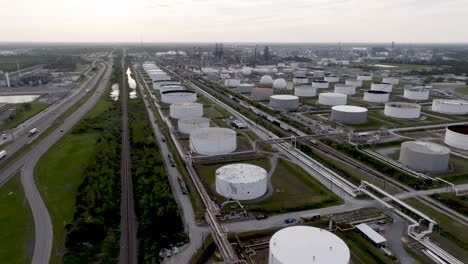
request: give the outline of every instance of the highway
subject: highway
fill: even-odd
[[[31,263],[36,264],[49,263],[53,238],[53,232],[52,225],[49,213],[43,201],[40,193],[35,184],[34,177],[34,168],[41,156],[78,122],[82,119],[85,114],[96,104],[106,87],[108,81],[102,81],[99,85],[95,92],[95,96],[93,96],[66,119],[61,126],[53,131],[40,141],[29,149],[26,153],[2,171],[2,178],[9,173],[13,174],[21,168],[21,181],[25,195],[31,209],[35,226],[35,239],[33,256]],[[107,69],[100,72],[98,75],[104,75],[108,80],[110,75],[112,67],[106,63]],[[63,110],[63,111],[72,106],[73,99]],[[59,131],[63,128],[63,132]]]

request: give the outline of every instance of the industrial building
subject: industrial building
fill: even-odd
[[[347,96],[343,94],[337,93],[320,93],[319,96],[318,102],[323,105],[333,106],[340,105],[346,105],[347,103]]]
[[[376,91],[368,90],[364,92],[363,100],[367,102],[381,103],[385,103],[389,101],[389,93],[384,91]]]
[[[385,244],[387,240],[381,235],[365,223],[361,223],[361,224],[356,225],[356,229],[363,235],[373,244],[377,247],[385,247]]]
[[[334,91],[335,93],[339,93],[349,95],[354,95],[356,92],[356,87],[351,85],[339,84],[335,84]]]
[[[350,250],[343,240],[331,232],[319,228],[307,226],[292,226],[277,231],[271,238],[269,244],[269,264],[304,264],[319,263],[348,264],[350,261]]]
[[[417,141],[406,141],[401,144],[399,161],[403,165],[413,170],[423,172],[440,172],[445,171],[448,169],[450,154],[450,149],[444,146],[437,144],[429,142]]]
[[[216,174],[215,184],[217,193],[226,198],[238,200],[250,200],[258,198],[262,196],[266,193],[268,184],[267,171],[261,167],[256,165],[236,163],[234,164],[230,164],[217,169],[215,174]]]
[[[419,104],[400,102],[389,102],[385,104],[384,113],[386,116],[395,117],[393,118],[412,119],[418,118],[420,117],[421,107]]]
[[[432,111],[441,113],[446,114],[451,114],[460,115],[467,114],[468,112],[468,101],[462,100],[458,100],[438,99],[434,99],[432,105]]]
[[[195,92],[187,90],[173,90],[169,91],[163,92],[161,94],[161,101],[164,103],[170,104],[181,103],[192,103],[196,101],[197,97]]]
[[[424,87],[426,86],[418,86],[416,87],[405,87],[404,89],[404,93],[403,97],[412,100],[428,100],[429,98],[429,94],[430,94],[429,90]]]
[[[316,88],[309,86],[301,85],[303,86],[296,86],[294,89],[294,95],[301,97],[312,97],[316,96]]]
[[[466,125],[453,125],[455,126],[450,126],[446,128],[445,137],[444,141],[447,145],[461,149],[466,150],[468,150],[468,126]]]
[[[210,119],[202,117],[183,117],[178,120],[178,131],[181,133],[185,134],[189,134],[193,131],[200,128],[206,128],[210,127]]]
[[[334,121],[346,124],[362,124],[367,123],[368,110],[367,109],[363,107],[343,105],[336,105],[338,106],[334,106],[333,105],[331,114],[330,119]]]
[[[299,106],[299,98],[298,96],[290,95],[271,95],[270,98],[269,105],[274,108],[280,109],[291,110],[296,110]]]
[[[392,84],[388,83],[372,83],[371,86],[370,90],[377,91],[381,91],[390,92],[388,93],[392,92],[393,86]]]
[[[203,105],[199,103],[174,103],[176,104],[171,104],[169,108],[170,112],[170,117],[178,119],[180,118],[187,117],[199,117],[203,116]]]
[[[318,89],[328,89],[329,87],[329,83],[327,81],[319,80],[315,80],[313,81],[312,82],[312,87]]]
[[[218,155],[227,154],[232,152],[236,150],[237,146],[237,141],[236,132],[231,129],[216,127],[210,127],[208,128],[202,128],[195,130],[191,132],[189,137],[191,150],[196,153],[206,155]]]

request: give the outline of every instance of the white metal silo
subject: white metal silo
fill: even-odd
[[[252,90],[252,95],[251,95],[254,100],[259,101],[269,100],[270,96],[273,95],[273,89],[271,88],[266,88],[256,87],[256,88]]]
[[[309,81],[307,77],[294,77],[293,79],[293,83],[300,84],[307,84]]]
[[[335,75],[328,75],[330,76],[325,76],[324,79],[324,81],[326,81],[330,83],[335,83],[339,82],[339,77]]]
[[[270,96],[269,106],[273,108],[289,110],[296,110],[299,106],[299,98],[298,96],[290,95],[274,95]]]
[[[385,104],[384,113],[387,116],[398,118],[407,119],[413,119],[418,118],[420,117],[421,107],[419,104],[410,103],[402,102],[389,102]]]
[[[367,90],[369,91],[365,91],[364,94],[363,100],[369,102],[380,103],[384,103],[389,101],[389,93],[384,91],[377,91]]]
[[[319,80],[315,80],[313,81],[312,82],[312,87],[318,89],[328,89],[329,87],[329,83],[327,81]]]
[[[183,117],[185,118],[180,118],[178,121],[178,130],[180,133],[189,134],[193,131],[200,128],[206,128],[210,127],[210,119],[202,117]]]
[[[334,106],[333,105],[330,119],[334,121],[346,124],[362,124],[367,123],[368,110],[367,109],[363,107],[344,105],[336,105],[338,106]]]
[[[250,164],[234,163],[236,164],[230,164],[217,169],[215,182],[216,188],[216,192],[226,198],[238,200],[250,200],[258,198],[262,196],[266,193],[268,183],[267,172],[264,168]]]
[[[356,87],[351,85],[339,84],[335,84],[334,91],[335,93],[339,93],[349,95],[354,95],[356,92]]]
[[[466,125],[453,125],[455,126],[450,126],[446,128],[445,136],[444,141],[447,145],[465,150],[468,150],[468,126]]]
[[[430,142],[416,141],[406,141],[401,144],[399,161],[403,165],[413,170],[423,172],[440,172],[448,170],[449,161],[450,155],[450,149],[444,146]]]
[[[169,91],[180,90],[185,90],[185,87],[181,86],[182,85],[170,84],[164,84],[159,87],[159,92],[161,93]]]
[[[458,100],[438,99],[434,99],[432,105],[432,111],[441,113],[446,114],[451,114],[460,115],[467,114],[468,112],[468,101],[462,100]]]
[[[360,74],[358,74],[357,79],[357,80],[366,81],[371,81],[372,79],[372,74],[364,73]]]
[[[347,95],[338,93],[320,93],[319,96],[318,100],[319,104],[331,106],[342,105],[346,105],[347,101]]]
[[[396,77],[384,77],[382,80],[383,83],[389,83],[393,85],[398,85],[400,80],[400,79]]]
[[[162,92],[161,97],[161,101],[164,103],[170,104],[179,103],[190,103],[195,102],[197,98],[195,92],[187,90],[174,90],[170,91]]]
[[[255,85],[254,84],[246,83],[242,83],[237,87],[237,91],[240,93],[251,93],[252,91],[255,87]]]
[[[199,103],[178,103],[174,104],[171,104],[169,108],[170,108],[170,117],[178,119],[181,118],[195,117],[199,117],[203,116],[203,105]]]
[[[370,89],[370,90],[379,91],[392,92],[393,86],[392,84],[388,83],[372,83]]]
[[[325,72],[320,70],[317,70],[313,72],[314,79],[315,78],[323,78],[325,76]]]
[[[224,86],[230,88],[234,88],[240,85],[240,80],[238,79],[226,79],[224,83]]]
[[[345,81],[346,86],[347,85],[351,85],[357,88],[360,87],[362,87],[362,80],[353,79],[349,79]]]
[[[423,86],[418,86],[420,87],[408,87],[404,88],[404,93],[403,97],[412,100],[428,100],[430,91]]]
[[[316,88],[314,88],[310,86],[305,86],[305,85],[303,86],[298,86],[294,87],[294,95],[301,97],[312,97],[316,96]]]
[[[202,128],[192,131],[189,136],[190,140],[190,146],[192,151],[199,154],[206,155],[220,155],[230,153],[236,150],[237,146],[237,140],[235,131],[231,129],[216,127],[210,127],[208,128]]]

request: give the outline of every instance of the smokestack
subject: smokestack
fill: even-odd
[[[10,81],[8,72],[5,73],[6,83],[7,87],[10,87]]]

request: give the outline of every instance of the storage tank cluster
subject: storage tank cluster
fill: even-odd
[[[294,95],[301,97],[312,97],[316,96],[316,88],[310,86],[302,85],[303,86],[298,86],[294,87]]]
[[[216,177],[215,178],[216,192],[226,198],[238,200],[250,200],[258,198],[262,196],[266,193],[268,184],[267,171],[263,168],[255,165],[249,164],[235,163],[237,164],[231,164],[218,168],[215,173]]]
[[[197,99],[196,93],[192,91],[188,90],[172,90],[170,91],[166,91],[161,93],[161,101],[164,103],[170,104],[181,103],[192,103],[196,101]]]
[[[402,102],[389,102],[385,104],[384,113],[386,116],[395,117],[393,118],[411,119],[420,118],[421,106],[418,104]]]
[[[312,87],[318,89],[328,89],[329,87],[329,82],[322,80],[316,80],[312,81]]]
[[[176,104],[171,104],[169,108],[170,110],[170,117],[178,119],[186,117],[189,117],[198,118],[203,116],[203,105],[199,103],[174,103]]]
[[[349,95],[354,95],[356,92],[356,87],[351,85],[341,84],[335,84],[334,91],[335,93],[339,93]]]
[[[413,170],[421,172],[440,172],[445,171],[448,169],[450,154],[450,149],[444,146],[437,144],[429,142],[417,141],[406,141],[401,144],[399,161],[403,165]]]
[[[462,100],[456,100],[438,99],[434,99],[432,103],[432,111],[441,113],[446,114],[450,114],[461,115],[468,114],[468,101]]]
[[[333,106],[340,105],[346,105],[347,103],[347,95],[338,93],[320,93],[319,96],[318,102],[323,105]]]
[[[385,103],[389,101],[389,92],[381,91],[368,90],[364,92],[364,95],[363,100],[367,102],[381,103]]]
[[[388,83],[372,83],[371,86],[370,90],[379,91],[392,92],[393,86],[392,84]]]
[[[362,80],[353,79],[349,79],[344,82],[346,83],[344,84],[353,86],[357,88],[359,87],[362,87]]]
[[[450,126],[446,128],[445,136],[444,141],[447,145],[461,149],[466,150],[468,150],[468,126],[466,125],[453,125],[455,126]]]
[[[345,124],[362,124],[367,123],[368,109],[367,109],[363,107],[343,105],[336,105],[338,106],[334,106],[333,105],[330,119],[337,122]]]
[[[269,106],[273,107],[273,108],[289,110],[296,110],[299,106],[299,97],[294,95],[274,95],[270,96]]]
[[[416,87],[408,87],[404,88],[404,93],[403,97],[412,100],[428,100],[430,91],[423,86],[418,86]]]
[[[344,241],[333,233],[319,228],[308,226],[291,226],[277,231],[271,238],[269,242],[269,264],[306,264],[321,263],[346,264],[350,263],[350,250]]]
[[[211,127],[207,128],[202,128],[195,130],[191,132],[189,137],[190,143],[190,147],[193,152],[204,155],[218,155],[227,154],[232,152],[236,150],[237,146],[237,141],[236,132],[232,129],[216,127]]]
[[[147,62],[146,62],[142,64],[142,66],[145,71],[152,80],[153,81],[165,80],[169,80],[171,79],[169,75],[166,74],[166,73],[153,63]]]

